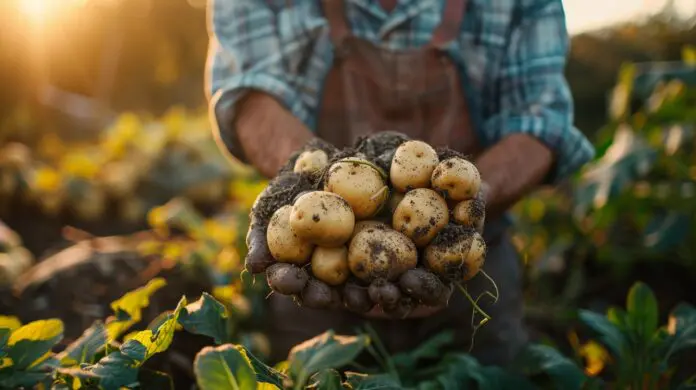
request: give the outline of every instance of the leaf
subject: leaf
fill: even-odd
[[[137,366],[138,362],[119,351],[115,351],[103,358],[97,364],[84,368],[99,377],[99,385],[105,390],[119,390],[123,387],[134,386],[137,382],[138,370]],[[144,355],[146,349],[141,346],[141,354]]]
[[[69,345],[58,357],[62,361],[67,365],[79,364],[80,363],[91,362],[94,355],[107,344],[107,336],[106,329],[101,321],[96,321],[91,327],[84,331],[82,336]]]
[[[454,333],[450,331],[446,331],[439,333],[427,340],[411,352],[398,354],[393,357],[394,364],[401,367],[407,368],[415,366],[419,360],[426,359],[433,359],[441,356],[441,349],[445,346],[452,343],[454,338]]]
[[[194,362],[194,369],[197,383],[201,390],[208,390],[227,389],[238,390],[255,389],[257,386],[256,375],[252,368],[251,363],[245,355],[232,344],[226,344],[218,347],[204,347],[196,356]]]
[[[643,283],[637,282],[632,287],[629,292],[627,300],[627,306],[628,322],[630,326],[630,330],[636,334],[639,339],[646,344],[649,342],[658,327],[659,315],[657,302],[652,290]]]
[[[682,59],[683,61],[687,66],[696,67],[696,48],[695,46],[687,45],[682,50]]]
[[[286,377],[286,375],[278,369],[270,367],[264,363],[248,351],[239,345],[235,347],[248,358],[253,369],[256,373],[256,378],[258,382],[273,384],[281,389],[283,386],[283,381]]]
[[[669,251],[682,243],[688,238],[692,217],[691,215],[672,211],[668,213],[655,215],[647,225],[643,234],[643,240],[646,247],[661,253]]]
[[[625,337],[618,328],[605,317],[591,311],[585,310],[579,310],[579,318],[588,326],[598,333],[601,342],[616,356],[622,356],[622,351],[625,349],[627,342]]]
[[[141,368],[138,374],[138,381],[141,388],[146,389],[171,390],[175,388],[172,378],[166,373],[149,369]]]
[[[166,351],[172,343],[178,322],[179,317],[187,302],[185,297],[182,297],[173,313],[169,314],[169,318],[160,325],[156,330],[148,329],[137,333],[124,344],[122,348],[127,346],[132,343],[139,343],[146,347],[146,354],[141,364],[155,354]]]
[[[667,360],[674,354],[683,350],[696,347],[696,308],[690,304],[682,303],[675,308],[670,315],[669,322],[668,331],[672,336],[670,347],[666,355]]]
[[[387,374],[370,375],[352,372],[346,372],[346,382],[350,385],[352,390],[393,390],[402,389],[402,387],[397,380]]]
[[[11,331],[13,331],[17,329],[21,326],[21,323],[17,317],[11,316],[4,316],[0,315],[0,329],[8,329]]]
[[[179,323],[183,326],[185,330],[191,333],[207,336],[213,338],[216,344],[221,344],[228,340],[227,321],[227,314],[224,306],[210,295],[204,292],[199,300],[186,306],[179,318]]]
[[[616,307],[610,307],[607,311],[607,318],[612,324],[616,325],[621,332],[628,331],[628,320],[627,313],[623,309]]]
[[[18,370],[22,370],[27,368],[46,355],[63,337],[63,322],[57,319],[43,320],[35,321],[20,327],[11,334],[7,342],[8,350],[8,356],[12,359],[14,368]]]
[[[0,388],[5,389],[31,388],[49,378],[51,374],[49,372],[31,371],[10,371],[7,375],[0,374]]]
[[[115,314],[115,319],[107,322],[106,327],[109,338],[109,340],[115,340],[133,325],[141,321],[142,309],[149,305],[149,298],[158,290],[166,285],[166,281],[162,278],[155,278],[149,281],[147,285],[127,293],[116,301],[112,302],[111,307]]]
[[[312,376],[310,380],[310,385],[306,388],[310,389],[333,390],[343,390],[341,379],[339,372],[333,369],[325,369]]]
[[[313,374],[324,369],[331,368],[339,368],[353,361],[363,350],[369,343],[369,339],[366,335],[352,336],[336,336],[333,331],[329,330],[322,334],[293,347],[290,352],[289,357],[290,364],[289,371],[290,376],[298,383],[303,384]]]
[[[536,344],[528,346],[521,355],[520,359],[523,363],[523,370],[525,374],[530,375],[546,374],[554,381],[555,388],[564,389],[581,389],[587,378],[583,372],[583,369],[579,367],[572,361],[564,356],[557,350],[549,346]]]

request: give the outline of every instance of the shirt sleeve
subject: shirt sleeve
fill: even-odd
[[[247,162],[237,141],[236,131],[233,127],[235,104],[250,90],[257,90],[273,96],[293,114],[305,123],[310,119],[305,99],[298,91],[297,82],[298,76],[288,64],[296,63],[300,50],[289,50],[287,43],[294,38],[288,32],[283,36],[282,28],[292,32],[291,26],[284,26],[282,22],[288,15],[268,1],[211,0],[209,27],[210,44],[206,74],[207,88],[213,131],[217,141],[237,159]],[[295,48],[301,43],[293,42]]]
[[[569,46],[569,40],[562,0],[527,0],[521,2],[513,24],[500,70],[489,87],[495,90],[488,96],[495,96],[498,101],[494,103],[495,111],[483,122],[487,144],[492,144],[511,134],[524,133],[535,137],[552,150],[555,156],[555,164],[546,182],[554,183],[569,176],[594,157],[594,148],[587,138],[573,124],[573,99],[564,72]]]

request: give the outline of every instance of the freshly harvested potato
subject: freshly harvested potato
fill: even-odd
[[[392,318],[399,319],[404,319],[408,317],[416,306],[416,302],[410,297],[406,296],[402,296],[395,305],[391,307],[387,307],[383,308],[384,313]]]
[[[454,222],[464,226],[476,228],[479,232],[482,228],[485,220],[485,202],[479,197],[462,201],[457,204],[452,211],[452,215]]]
[[[404,273],[399,279],[399,285],[402,291],[407,295],[415,299],[428,306],[437,306],[446,305],[450,295],[451,290],[433,273],[423,268],[415,268]]]
[[[396,285],[384,279],[380,278],[371,283],[368,289],[368,293],[371,300],[386,310],[396,307],[396,306],[401,298],[401,292]]]
[[[290,221],[292,206],[287,205],[278,209],[271,218],[266,232],[267,244],[271,254],[278,262],[291,263],[301,265],[307,263],[312,253],[314,245],[300,237],[291,226]]]
[[[255,225],[250,227],[247,237],[246,242],[248,250],[245,259],[245,267],[247,271],[253,274],[257,274],[263,272],[271,265],[276,262],[268,247],[266,230],[261,226]]]
[[[344,284],[343,289],[343,302],[346,309],[360,313],[365,313],[370,311],[376,305],[370,298],[368,288],[350,281]]]
[[[392,215],[395,213],[396,209],[399,204],[403,199],[405,196],[405,194],[401,192],[393,191],[388,201],[388,205],[389,211]]]
[[[340,196],[334,193],[323,191],[314,191],[300,196],[295,202],[291,209],[289,221],[292,230],[302,239],[317,245],[325,247],[338,247],[343,245],[349,240],[355,226],[355,217],[349,204]]]
[[[312,274],[318,279],[332,286],[342,285],[347,280],[350,275],[347,258],[348,250],[345,246],[334,248],[316,247],[311,258],[311,266]]]
[[[363,219],[371,217],[377,213],[385,203],[389,196],[389,191],[384,179],[381,174],[372,163],[366,160],[353,158],[351,159],[343,159],[331,165],[328,172],[324,187],[324,191],[332,192],[339,195],[348,202],[354,213],[357,219]]]
[[[421,248],[427,245],[449,222],[449,212],[446,201],[434,190],[423,188],[408,191],[397,207],[392,218],[392,225],[394,229],[404,234],[414,241],[417,247]]]
[[[294,173],[313,173],[318,171],[325,167],[328,163],[328,156],[326,152],[319,149],[315,150],[305,151],[300,154],[297,159],[294,166]]]
[[[415,267],[418,261],[416,245],[408,237],[392,229],[381,230],[373,228],[368,228],[358,233],[350,243],[348,257],[349,266],[352,273],[361,280],[369,282],[381,278],[391,281],[395,280],[406,271]]]
[[[457,225],[449,224],[424,251],[424,262],[426,267],[444,279],[457,282],[470,280],[476,275],[484,264],[485,258],[486,245],[481,235],[473,229]]]
[[[422,141],[412,140],[403,143],[396,149],[390,169],[390,178],[392,185],[397,191],[404,192],[418,188],[426,188],[430,187],[432,174],[439,161],[437,153],[430,145]]]
[[[303,291],[309,280],[309,276],[303,268],[291,264],[283,263],[277,263],[270,266],[266,270],[266,275],[267,283],[272,290],[284,295],[293,295],[301,293]]]
[[[359,221],[355,223],[354,229],[350,239],[352,240],[358,233],[368,228],[374,228],[380,230],[387,229],[391,229],[387,224],[380,221],[372,220],[362,220],[364,221]]]
[[[325,309],[331,306],[335,299],[333,290],[326,284],[316,279],[310,279],[301,294],[300,301],[301,306],[316,309]]]
[[[479,191],[481,183],[480,175],[478,170],[471,162],[459,157],[452,157],[439,163],[432,174],[432,188],[443,194],[446,198],[460,201],[473,198]]]

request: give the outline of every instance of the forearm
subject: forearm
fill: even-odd
[[[236,132],[236,137],[249,163],[258,169],[260,173],[269,178],[275,176],[280,168],[284,165],[292,154],[306,144],[313,136],[312,132],[299,120],[289,112],[276,100],[270,96],[260,92],[251,92],[235,106],[234,125],[229,127]]]
[[[553,164],[553,155],[550,149],[531,136],[524,134],[515,134],[505,138],[485,152],[477,159],[476,164],[481,174],[482,179],[486,184],[485,192],[487,215],[491,217],[499,216],[532,190],[543,182]]]

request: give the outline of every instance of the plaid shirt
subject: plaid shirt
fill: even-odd
[[[471,0],[458,39],[450,44],[447,51],[458,67],[469,102],[475,128],[484,147],[494,144],[506,136],[515,133],[525,133],[536,137],[556,153],[554,181],[570,175],[594,157],[594,149],[584,135],[573,126],[573,102],[564,73],[569,42],[561,0]],[[321,13],[320,0],[211,0],[210,17],[211,41],[207,75],[209,95],[212,109],[221,104],[232,106],[247,89],[263,90],[274,96],[311,129],[315,129],[324,78],[332,65],[333,49],[328,32],[328,23]],[[386,13],[375,0],[346,0],[347,17],[355,35],[393,49],[413,48],[426,44],[440,20],[445,0],[400,0],[392,13]]]

